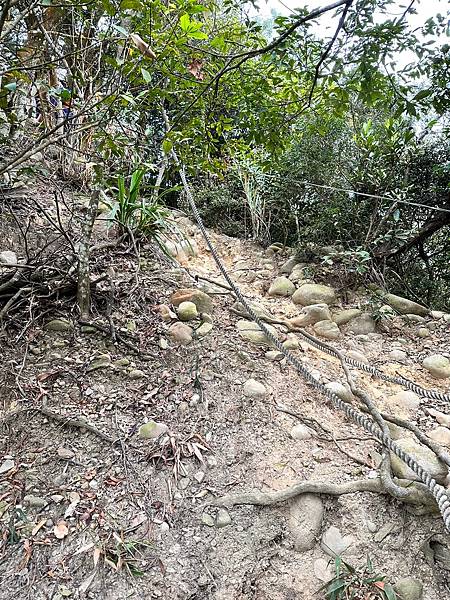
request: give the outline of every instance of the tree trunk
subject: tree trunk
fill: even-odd
[[[94,221],[98,209],[99,195],[98,191],[94,191],[91,196],[89,204],[83,211],[81,227],[81,236],[78,253],[78,285],[77,298],[81,319],[85,320],[89,320],[91,299],[90,290],[90,266],[89,262],[90,256],[90,245]]]

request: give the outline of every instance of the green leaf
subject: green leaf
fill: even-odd
[[[163,152],[167,155],[170,153],[173,147],[173,145],[171,141],[166,139],[166,140],[163,141],[162,146]]]
[[[328,585],[328,587],[326,593],[327,596],[330,596],[334,594],[339,590],[340,590],[344,588],[346,584],[345,580],[338,578],[334,580]]]
[[[142,68],[141,67],[141,72],[144,80],[146,83],[150,83],[152,79],[151,74],[146,69]]]
[[[142,2],[139,0],[122,0],[120,5],[120,9],[123,10],[131,9],[132,10],[143,10]]]
[[[124,28],[118,25],[114,24],[112,24],[112,27],[118,31],[118,32],[127,37],[128,37],[129,34],[127,30]]]
[[[16,91],[17,87],[17,83],[16,82],[12,82],[7,84],[3,88],[9,91],[12,92]]]
[[[391,584],[386,583],[384,589],[385,590],[383,590],[387,600],[397,600],[397,595],[394,590]]]
[[[189,29],[191,25],[191,23],[190,18],[188,14],[184,14],[180,17],[179,24],[180,26],[183,31],[187,32]]]
[[[415,95],[414,100],[421,100],[425,98],[430,96],[433,93],[432,90],[428,89],[426,90],[422,90]]]
[[[203,32],[199,31],[192,31],[194,32],[189,32],[188,35],[190,38],[199,39],[207,39],[208,35]]]

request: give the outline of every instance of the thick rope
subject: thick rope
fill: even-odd
[[[343,359],[348,365],[355,367],[372,375],[382,380],[402,386],[407,389],[413,391],[421,397],[440,401],[450,403],[450,395],[434,390],[430,390],[400,376],[394,376],[387,374],[372,366],[347,356],[339,352],[332,346],[318,339],[299,327],[290,327],[287,320],[268,319],[261,315],[261,319],[271,323],[277,323],[288,326],[291,331],[300,335],[311,345],[328,354],[341,360]],[[240,314],[250,316],[244,310]]]
[[[447,530],[450,533],[450,500],[444,487],[437,483],[433,477],[411,456],[401,448],[387,435],[381,431],[373,421],[359,412],[322,384],[318,383],[310,372],[295,356],[285,349],[276,336],[271,332],[249,304],[226,270],[211,241],[200,216],[187,180],[184,168],[180,163],[174,149],[171,154],[178,168],[187,199],[198,226],[222,275],[236,296],[253,320],[263,332],[267,338],[285,357],[288,362],[315,388],[331,400],[335,407],[342,411],[351,419],[375,437],[398,457],[421,479],[435,499]]]
[[[421,397],[450,403],[450,395],[433,390],[426,389],[400,376],[393,376],[386,374],[372,366],[346,356],[344,356],[344,360],[348,364],[373,375],[382,380],[392,383],[400,385],[414,392]],[[322,342],[302,329],[296,329],[295,331],[305,338],[311,345],[334,357],[339,358],[339,356],[335,349],[330,345]]]

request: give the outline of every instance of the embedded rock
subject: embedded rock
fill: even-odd
[[[232,521],[231,517],[227,510],[223,508],[222,508],[218,511],[215,522],[215,526],[218,528],[222,528],[228,526]]]
[[[276,278],[272,283],[268,291],[268,296],[277,297],[277,296],[284,297],[290,297],[294,293],[296,289],[294,285],[287,277],[282,276]]]
[[[243,392],[246,397],[255,398],[260,399],[258,398],[263,398],[266,394],[266,390],[265,386],[261,383],[253,379],[248,379],[245,383],[243,387]]]
[[[313,431],[308,427],[302,424],[298,424],[291,428],[290,436],[295,440],[300,441],[311,439],[313,435]]]
[[[449,359],[444,356],[439,354],[435,354],[428,357],[422,363],[423,367],[427,369],[434,378],[438,379],[444,379],[450,377],[450,363]]]
[[[198,312],[202,312],[211,314],[213,310],[213,303],[211,298],[204,292],[196,288],[190,289],[187,288],[175,291],[170,298],[172,304],[177,307],[183,302],[191,302],[195,304]]]
[[[353,319],[360,316],[363,312],[359,309],[345,309],[333,314],[332,319],[338,326],[346,324]]]
[[[300,345],[298,338],[293,334],[288,334],[287,339],[282,343],[283,347],[287,350],[295,350],[299,349]]]
[[[326,383],[325,388],[332,392],[342,399],[342,400],[350,402],[354,399],[353,395],[347,383],[345,386],[341,383],[336,381]]]
[[[170,326],[168,334],[173,342],[185,345],[189,344],[192,340],[193,331],[192,328],[185,324],[180,322],[177,322]]]
[[[429,309],[415,302],[405,298],[392,294],[387,294],[384,298],[385,302],[395,309],[395,310],[401,314],[412,314],[422,316],[427,316],[429,313]]]
[[[265,357],[269,360],[273,362],[277,362],[282,360],[285,358],[284,357],[283,353],[277,350],[270,350],[265,353]]]
[[[290,258],[280,267],[280,272],[284,274],[289,275],[291,274],[294,268],[299,262],[299,260],[294,256]]]
[[[201,324],[201,326],[196,329],[195,332],[196,337],[203,337],[207,335],[213,328],[213,327],[212,323],[206,322],[205,322]]]
[[[448,469],[436,456],[433,451],[410,438],[402,438],[397,440],[397,445],[416,460],[438,483],[442,483],[445,479],[448,473]],[[419,477],[399,458],[391,452],[391,461],[393,473],[398,477],[402,479],[407,479],[413,481],[421,481]]]
[[[429,337],[431,333],[429,328],[425,327],[420,327],[417,332],[418,336],[421,338],[425,338]]]
[[[325,553],[334,558],[334,557],[342,554],[352,544],[354,540],[351,536],[343,536],[338,528],[331,526],[324,533],[322,537],[321,546],[322,549]]]
[[[426,413],[427,413],[436,419],[438,423],[445,426],[450,428],[450,415],[436,410],[431,408],[427,408],[429,409],[426,409]]]
[[[170,322],[174,319],[176,319],[176,315],[170,308],[170,307],[165,304],[162,304],[158,306],[158,310],[161,316],[161,319],[165,322]]]
[[[155,421],[150,421],[140,426],[138,434],[140,439],[157,439],[168,431],[168,426],[164,423],[159,423]]]
[[[305,279],[305,269],[303,264],[297,264],[293,269],[289,276],[289,280],[293,283],[298,283]]]
[[[376,323],[370,314],[366,313],[358,316],[352,319],[349,328],[350,332],[356,335],[365,335],[370,333],[374,333],[376,329]]]
[[[198,315],[197,307],[195,303],[190,301],[184,301],[179,304],[177,312],[178,316],[181,321],[189,321],[195,319]]]
[[[65,319],[55,319],[46,323],[45,327],[44,327],[47,331],[66,332],[73,330],[73,324]]]
[[[398,581],[393,587],[400,600],[422,600],[423,596],[423,585],[420,580],[408,577],[409,578],[404,578]]]
[[[293,327],[303,327],[314,324],[320,321],[331,320],[331,314],[329,309],[326,304],[312,304],[314,305],[305,306],[299,315],[288,320],[288,326]]]
[[[141,379],[145,377],[145,372],[139,369],[134,369],[129,372],[128,376],[130,380],[137,380]]]
[[[316,323],[313,327],[315,333],[321,337],[331,340],[337,339],[340,335],[340,331],[338,326],[332,321],[323,320]]]
[[[365,364],[369,364],[369,361],[366,356],[362,353],[358,351],[354,350],[351,350],[347,352],[347,356],[352,359],[356,361],[361,362]]]
[[[324,507],[321,499],[318,495],[306,493],[293,499],[290,504],[289,511],[289,527],[293,536],[295,549],[299,552],[305,552],[313,548],[321,527],[324,511]]]
[[[272,346],[272,343],[267,338],[265,334],[255,322],[242,319],[238,321],[236,325],[240,335],[242,338],[255,344],[261,346]],[[265,324],[266,328],[277,337],[277,332],[274,328],[267,324]]]
[[[336,299],[336,294],[334,289],[328,286],[320,284],[308,283],[304,284],[293,294],[292,299],[295,304],[300,304],[304,306],[307,306],[315,304],[325,304],[329,305],[334,303]]]
[[[428,433],[428,437],[439,444],[450,448],[450,429],[443,426],[439,426],[433,430]]]
[[[93,359],[87,368],[85,372],[92,372],[101,369],[108,368],[111,364],[111,358],[109,354],[102,354]]]
[[[389,398],[388,399],[388,404],[393,414],[401,418],[407,418],[413,416],[419,408],[420,404],[420,399],[418,395],[411,391],[405,390],[397,393]]]
[[[5,251],[0,252],[0,266],[1,264],[8,265],[14,265],[18,263],[17,257],[16,253],[12,251],[7,250]]]

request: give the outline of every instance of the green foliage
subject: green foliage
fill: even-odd
[[[375,573],[370,557],[362,568],[356,568],[344,561],[338,556],[334,560],[335,577],[321,588],[327,600],[362,600],[367,598],[385,600],[396,600],[397,596],[391,584],[385,582],[385,576]]]
[[[172,233],[179,233],[171,217],[169,210],[158,201],[153,199],[147,202],[141,194],[141,185],[145,172],[139,168],[132,173],[129,186],[127,188],[125,176],[120,175],[117,179],[117,196],[111,207],[110,219],[118,224],[120,233],[130,235],[134,237],[143,237],[154,239],[162,248],[164,244],[162,241],[164,237]]]

